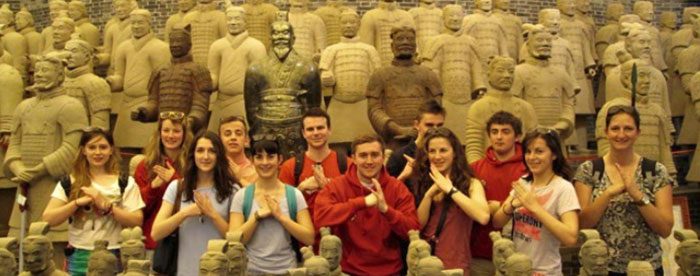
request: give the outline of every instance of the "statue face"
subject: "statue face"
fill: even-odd
[[[557,0],[557,8],[559,9],[561,13],[565,15],[570,16],[574,15],[575,9],[576,9],[575,4],[573,0]]]
[[[647,96],[649,93],[651,85],[651,70],[647,64],[637,64],[637,78],[636,93],[641,96]],[[624,72],[621,72],[622,82],[623,86],[628,89],[631,89],[631,78],[632,70],[630,69],[629,71],[625,70]]]
[[[132,34],[134,38],[140,38],[150,33],[150,23],[147,17],[145,16],[137,15],[139,16],[131,16],[131,26]]]
[[[52,37],[54,41],[54,48],[62,48],[68,40],[70,40],[72,34],[74,30],[74,27],[65,22],[59,21],[54,21],[52,25],[53,29]]]
[[[113,7],[115,11],[115,15],[121,20],[124,20],[128,18],[131,11],[132,11],[133,7],[129,0],[115,0],[113,3]]]
[[[684,247],[683,248],[680,254],[680,257],[676,259],[677,264],[679,265],[680,269],[684,271],[686,275],[700,275],[700,243],[696,243],[692,245]]]
[[[51,260],[51,250],[49,250],[48,246],[44,246],[38,242],[31,242],[25,242],[22,253],[24,257],[24,269],[33,273],[39,273],[47,269]],[[37,71],[35,71],[35,82],[37,81],[36,77],[36,73],[38,73],[41,65],[46,65],[46,62],[38,62],[35,67]],[[48,65],[50,67],[54,66]]]
[[[352,38],[356,36],[358,32],[359,28],[360,22],[359,18],[353,15],[341,15],[340,22],[341,26],[341,30],[343,37],[348,38]]]
[[[142,246],[132,245],[126,246],[122,245],[122,247],[120,251],[121,256],[120,259],[121,259],[122,267],[126,268],[129,260],[142,260],[146,259],[145,248]]]
[[[279,59],[285,59],[292,48],[294,41],[294,37],[292,28],[290,24],[286,22],[277,21],[272,24],[271,41],[273,45],[273,50]]]
[[[500,90],[506,91],[510,90],[513,82],[514,76],[515,64],[510,62],[499,62],[489,68],[488,76],[489,84],[493,87]]]
[[[67,6],[59,5],[49,5],[49,13],[51,21],[55,20],[57,18],[62,14],[60,13],[67,10]]]
[[[407,264],[410,270],[417,270],[419,261],[422,259],[430,256],[430,249],[429,244],[423,242],[419,242],[413,247],[408,249],[407,260]]]
[[[590,0],[577,0],[575,4],[576,4],[576,10],[578,10],[580,12],[585,14],[590,12],[591,7],[590,2]]]
[[[447,9],[443,11],[443,16],[444,26],[448,29],[452,31],[458,31],[461,27],[462,21],[464,16],[463,11],[464,10],[458,9]]]
[[[642,32],[644,33],[637,34],[631,37],[627,41],[626,48],[629,52],[634,58],[647,59],[651,58],[651,35],[647,32]]]
[[[18,30],[21,30],[29,26],[31,22],[30,17],[29,19],[30,16],[25,15],[17,13],[15,17],[15,24]]]
[[[494,5],[496,9],[506,11],[510,9],[510,0],[495,0],[494,3]]]
[[[492,0],[476,0],[475,2],[476,8],[482,11],[488,12],[492,10]]]
[[[229,261],[229,268],[228,266],[229,275],[243,275],[247,268],[247,259],[245,255],[245,250],[242,246],[240,247],[233,247],[229,245],[229,248],[226,254]]]
[[[8,251],[4,249],[0,249],[0,265],[3,269],[0,270],[0,276],[13,276],[17,275],[17,264],[15,259],[11,252]]]
[[[227,268],[225,262],[222,261],[215,258],[208,257],[204,256],[200,261],[199,276],[227,276]]]
[[[81,19],[87,17],[85,7],[77,4],[70,3],[69,6],[68,12],[68,16],[72,19],[76,21]]]
[[[66,60],[67,64],[66,66],[70,69],[79,67],[87,64],[91,60],[91,56],[78,42],[70,41],[65,45],[65,50],[69,52],[69,54]]]
[[[531,55],[536,58],[541,59],[548,59],[551,55],[552,42],[553,36],[548,32],[540,31],[530,35],[527,45],[528,45],[528,49]]]
[[[508,242],[498,242],[494,244],[493,255],[492,259],[495,267],[501,274],[505,273],[505,267],[506,259],[515,253],[512,243]]]
[[[186,56],[189,52],[191,48],[191,41],[190,36],[185,33],[185,32],[181,30],[176,30],[178,31],[173,31],[169,37],[169,46],[172,57],[178,58],[181,57]]]
[[[654,18],[654,16],[653,5],[643,5],[633,13],[639,16],[641,20],[647,22],[651,22]]]
[[[608,256],[609,258],[607,247],[600,245],[596,245],[598,246],[589,247],[585,250],[585,254],[582,254],[580,261],[582,266],[587,273],[591,276],[603,276],[608,275]]]
[[[179,11],[184,12],[182,13],[187,12],[193,8],[196,4],[197,3],[193,0],[179,0],[178,3],[178,7]]]
[[[606,15],[607,19],[614,20],[618,20],[624,13],[624,6],[616,4],[611,4],[607,6]]]
[[[558,34],[560,30],[560,25],[561,19],[560,14],[554,13],[546,13],[546,14],[542,16],[540,24],[542,24],[548,31],[550,33],[554,35]]]
[[[35,74],[34,78],[35,80],[35,84],[48,90],[59,85],[61,73],[56,66],[49,62],[45,61],[40,61],[35,64]]]
[[[322,241],[320,244],[319,254],[328,261],[330,270],[334,270],[338,268],[340,264],[341,255],[342,249],[339,244],[333,241]]]
[[[228,30],[229,33],[235,36],[247,30],[247,24],[245,20],[245,14],[239,11],[228,11],[226,14]]]
[[[87,274],[85,275],[90,276],[96,276],[115,275],[118,273],[117,268],[116,266],[110,265],[108,261],[99,260],[99,259],[97,260],[93,260],[89,262],[88,263]]]
[[[416,50],[416,37],[414,32],[408,31],[398,31],[394,36],[391,44],[393,53],[396,58],[401,59],[412,59],[415,54]]]

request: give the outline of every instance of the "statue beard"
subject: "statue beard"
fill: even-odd
[[[413,55],[411,54],[397,54],[395,58],[399,60],[409,60],[413,59]]]
[[[291,51],[291,47],[288,45],[276,45],[273,47],[273,51],[279,60],[284,60],[288,56]]]

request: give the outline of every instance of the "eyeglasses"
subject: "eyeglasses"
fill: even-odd
[[[185,118],[185,114],[184,112],[174,111],[168,111],[164,112],[160,112],[159,117],[162,120],[168,119],[173,120],[183,120],[184,116]]]

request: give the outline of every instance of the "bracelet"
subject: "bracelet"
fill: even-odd
[[[447,194],[447,196],[451,198],[452,195],[458,192],[458,189],[457,189],[453,186]]]
[[[262,218],[260,216],[258,211],[257,210],[254,214],[254,219],[255,217],[256,221],[260,221]]]

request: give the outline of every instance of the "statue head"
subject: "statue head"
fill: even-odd
[[[683,9],[682,18],[682,24],[692,24],[692,20],[691,15],[695,13],[700,13],[700,7],[686,7]]]
[[[335,236],[330,233],[330,228],[326,227],[322,227],[320,230],[321,238],[319,245],[319,255],[327,260],[331,271],[335,271],[340,265],[340,262],[342,258],[342,242],[339,237]]]
[[[669,11],[665,11],[660,14],[659,22],[660,26],[665,28],[672,29],[676,29],[677,23],[677,15],[675,12]]]
[[[643,21],[647,22],[651,22],[654,18],[654,16],[653,3],[649,1],[636,1],[633,5],[633,13],[639,16]]]
[[[619,19],[624,13],[624,5],[621,3],[617,2],[613,2],[607,5],[605,16],[607,20],[609,20],[617,22]]]
[[[14,15],[8,3],[4,3],[0,8],[0,24],[4,24],[8,26],[12,26],[14,22]]]
[[[79,0],[72,0],[68,5],[68,13],[69,17],[75,21],[88,17],[87,10],[85,3]]]
[[[55,20],[57,18],[61,15],[62,12],[67,12],[68,8],[68,4],[66,1],[62,0],[52,0],[50,1],[49,2],[49,14],[51,21]]]
[[[624,14],[619,17],[618,22],[620,24],[626,24],[624,23],[630,24],[635,23],[641,25],[642,22],[638,15],[634,14]]]
[[[412,59],[416,53],[416,33],[414,28],[407,26],[397,27],[392,28],[390,36],[392,40],[391,45],[392,49],[395,59],[404,60],[408,60]]]
[[[493,4],[495,9],[503,11],[508,11],[510,8],[510,0],[494,0]]]
[[[56,49],[64,49],[66,44],[68,40],[70,40],[71,36],[75,30],[75,22],[70,18],[66,16],[60,16],[54,20],[51,26],[53,27],[53,32],[52,36],[53,40],[53,47]]]
[[[143,235],[141,227],[135,226],[137,227],[123,229],[120,234],[120,242],[121,247],[120,252],[120,256],[122,267],[126,268],[130,260],[146,260],[146,251],[145,246],[143,242]]]
[[[24,259],[24,270],[34,274],[42,274],[53,267],[53,261],[52,261],[54,250],[50,239],[46,235],[49,230],[49,225],[45,222],[35,222],[30,225],[28,236],[24,238],[22,252]],[[37,65],[48,62],[37,61]]]
[[[631,89],[631,80],[633,68],[636,63],[637,69],[637,75],[636,94],[639,96],[647,96],[649,93],[651,85],[651,68],[648,60],[637,59],[633,59],[625,62],[621,65],[620,70],[620,75],[621,81],[623,85],[626,89]]]
[[[229,261],[228,272],[229,275],[243,275],[246,271],[248,262],[245,247],[241,241],[242,239],[242,233],[239,231],[233,231],[227,233],[226,237],[227,243],[226,255]]]
[[[573,16],[575,12],[576,8],[576,6],[574,0],[557,0],[556,3],[557,7],[561,12],[563,14],[567,16]]]
[[[124,268],[125,272],[122,276],[150,276],[151,264],[150,260],[129,260],[129,261],[125,269]],[[239,275],[243,275],[241,274],[236,274]]]
[[[104,240],[98,240],[94,242],[95,246],[89,257],[87,269],[87,276],[115,276],[118,272],[118,261],[115,255],[108,250],[107,251],[108,241]]]
[[[532,276],[532,263],[530,259],[527,255],[520,253],[515,253],[506,259],[505,266],[505,271],[504,276]]]
[[[475,0],[475,5],[476,9],[486,12],[490,12],[492,10],[493,6],[492,0]]]
[[[49,92],[56,87],[60,86],[64,79],[64,64],[62,60],[56,57],[49,57],[45,56],[38,59],[35,64],[34,85],[39,93],[44,92]]]
[[[644,261],[637,261],[633,260],[628,263],[627,270],[627,275],[644,276],[654,276],[655,272],[653,267],[650,262]]]
[[[188,55],[192,46],[190,31],[190,25],[185,25],[187,26],[173,28],[169,36],[169,46],[172,58],[179,58]]]
[[[526,29],[528,33],[528,37],[527,44],[528,51],[532,57],[542,60],[548,60],[551,56],[551,52],[553,37],[551,33],[543,25],[539,25],[524,24],[523,27],[524,31]]]
[[[196,6],[196,1],[194,0],[178,0],[178,10],[183,13],[185,13],[189,11]]]
[[[228,30],[229,34],[235,36],[244,32],[247,30],[247,24],[246,20],[245,11],[242,7],[235,6],[231,6],[226,9],[226,15]]]
[[[113,8],[116,16],[119,20],[123,20],[128,19],[132,11],[138,8],[138,6],[135,0],[114,0],[113,3]]]
[[[496,89],[503,91],[509,91],[513,83],[515,66],[515,62],[512,58],[508,57],[500,56],[495,56],[490,59],[488,66],[488,81],[490,86]]]
[[[650,34],[645,27],[637,26],[632,25],[625,39],[625,48],[633,58],[650,59],[651,57],[651,48],[652,38]]]
[[[0,238],[0,248],[7,250],[12,254],[14,255],[15,260],[18,260],[20,252],[19,248],[20,248],[19,240],[17,238],[11,237],[3,237],[5,238]]]
[[[306,270],[306,276],[330,276],[330,266],[328,262],[325,258],[318,256],[312,256],[305,260],[303,265]]]
[[[453,4],[447,4],[443,9],[443,19],[444,27],[449,30],[455,32],[462,28],[461,27],[464,16],[464,10],[461,5]]]
[[[551,34],[556,35],[560,32],[561,12],[557,9],[541,9],[538,14],[538,23],[544,26]]]
[[[443,262],[439,258],[432,256],[427,256],[427,257],[420,259],[417,264],[414,275],[419,276],[429,276],[442,275],[442,271],[444,268]]]
[[[32,14],[28,11],[26,7],[23,6],[15,15],[15,24],[18,30],[21,30],[28,27],[33,27],[34,25],[34,19]]]
[[[407,256],[406,258],[408,269],[411,271],[416,271],[417,267],[419,261],[424,258],[430,256],[431,250],[431,246],[427,241],[420,239],[419,232],[416,230],[411,230],[408,232],[410,241],[407,252]]]
[[[700,275],[700,242],[697,235],[693,230],[687,229],[674,231],[674,237],[680,242],[676,249],[674,256],[675,260],[679,267],[679,272],[682,271],[686,275]]]
[[[289,0],[289,3],[290,11],[295,11],[299,12],[303,11],[307,11],[308,7],[308,0]]]
[[[419,2],[427,5],[431,5],[435,3],[435,0],[420,0]]]
[[[17,264],[15,257],[10,251],[4,248],[0,248],[0,265],[3,269],[0,270],[0,276],[13,276],[18,275]]]
[[[354,10],[350,9],[345,9],[347,10],[342,11],[340,15],[340,23],[341,33],[343,37],[348,38],[352,38],[356,37],[359,29],[360,22],[360,18],[358,14]]]
[[[583,270],[585,270],[587,275],[592,276],[603,276],[608,275],[608,270],[607,266],[609,257],[608,248],[606,244],[599,236],[597,230],[580,230],[579,239],[583,241],[579,253],[579,259]]]
[[[69,40],[65,45],[65,50],[69,53],[66,59],[66,66],[68,69],[72,69],[80,67],[86,65],[92,61],[94,49],[92,45],[80,38],[79,34],[74,34],[72,39]]]
[[[515,253],[515,246],[512,240],[502,237],[500,232],[496,231],[492,231],[489,236],[493,243],[493,255],[492,260],[495,268],[500,274],[505,274],[506,262],[507,258]]]
[[[145,36],[151,32],[151,14],[148,10],[144,9],[136,9],[131,12],[129,16],[131,22],[130,23],[131,28],[133,37],[137,39]]]
[[[274,21],[271,26],[271,36],[272,48],[278,59],[283,60],[287,57],[289,53],[292,49],[295,39],[294,31],[292,26],[290,22],[284,21]]]
[[[584,14],[588,14],[591,10],[591,5],[590,0],[576,0],[575,2],[576,10],[581,13]]]
[[[209,240],[206,252],[201,256],[199,264],[199,276],[224,276],[228,275],[228,259],[225,253],[227,244],[227,240]]]

